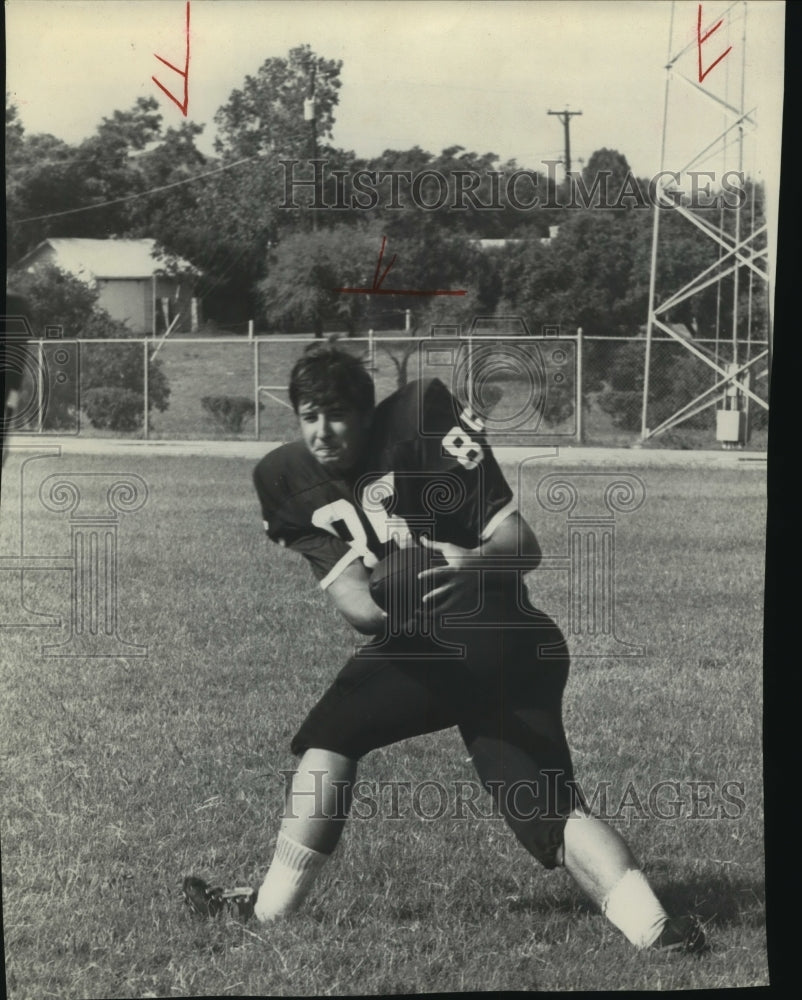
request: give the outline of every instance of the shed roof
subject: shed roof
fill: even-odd
[[[49,246],[54,251],[56,264],[62,269],[77,276],[90,276],[94,278],[140,279],[152,277],[155,273],[165,270],[167,259],[155,253],[156,241],[150,238],[132,239],[98,239],[53,237],[44,241],[22,259],[18,265],[23,267],[40,254],[42,249]],[[180,270],[197,274],[197,269],[187,261],[177,258]]]

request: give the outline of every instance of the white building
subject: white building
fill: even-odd
[[[186,331],[197,329],[197,313],[192,287],[199,273],[195,267],[178,257],[169,270],[174,271],[177,263],[179,275],[167,274],[167,260],[156,255],[154,239],[95,239],[54,237],[46,239],[19,261],[14,270],[32,272],[45,265],[53,265],[93,286],[98,292],[98,304],[117,320],[126,323],[133,334],[156,334],[165,331],[175,317],[180,316],[173,330]]]

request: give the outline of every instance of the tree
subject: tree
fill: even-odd
[[[321,157],[332,159],[332,151],[323,144],[333,127],[341,63],[317,56],[307,44],[292,49],[286,58],[268,58],[254,76],[247,76],[241,88],[235,89],[214,117],[219,132],[214,146],[219,159],[206,163],[207,169],[219,166],[229,168],[201,182],[197,188],[197,206],[189,212],[182,224],[171,227],[182,232],[175,246],[206,272],[201,292],[217,313],[233,320],[254,316],[259,301],[254,288],[265,275],[268,252],[285,235],[312,223],[306,212],[280,208],[284,201],[284,171],[280,159],[305,160],[313,155],[312,125],[304,119],[304,104],[314,80],[316,134]],[[301,162],[296,169],[299,177],[308,169]],[[190,253],[181,249],[193,245]]]
[[[7,255],[12,261],[22,254],[19,250],[20,238],[13,220],[21,218],[24,214],[22,188],[24,160],[24,128],[19,120],[17,107],[10,102],[10,95],[6,92],[5,158],[6,166]]]
[[[559,326],[572,334],[580,325],[587,335],[635,336],[646,318],[648,295],[651,213],[644,211],[622,212],[590,208],[581,210],[565,210],[558,234],[546,245],[534,238],[500,256],[502,299],[506,311],[520,313],[535,331],[544,325]]]
[[[6,168],[9,169],[17,164],[21,155],[23,146],[24,129],[18,115],[18,108],[10,101],[10,95],[6,91],[6,115],[5,138],[5,150]]]
[[[214,267],[218,244],[213,231],[213,220],[208,197],[210,178],[201,176],[214,166],[196,146],[196,141],[204,126],[184,121],[178,127],[169,127],[156,143],[133,155],[143,180],[144,189],[153,192],[131,203],[130,235],[154,238],[162,255],[169,260],[178,257],[191,261],[201,273],[200,284],[211,285],[221,277]]]
[[[61,327],[65,338],[86,337],[88,326],[94,317],[98,294],[90,285],[64,272],[54,265],[47,265],[32,272],[19,272],[15,274],[14,286],[25,298],[29,306],[28,318],[35,337],[44,337],[45,327],[49,325]]]
[[[547,207],[554,194],[553,184],[536,171],[522,170],[514,160],[499,164],[496,153],[478,154],[457,145],[445,149],[437,156],[416,146],[408,150],[387,149],[379,156],[363,161],[352,161],[352,171],[365,170],[375,174],[374,185],[379,197],[377,206],[371,209],[372,218],[381,219],[388,235],[419,238],[432,231],[446,231],[475,237],[496,238],[517,236],[520,229],[537,224],[540,236],[546,235],[549,227],[555,220],[557,209]],[[344,191],[346,201],[351,197],[347,182]]]
[[[568,200],[571,205],[577,204],[584,207],[604,205],[614,205],[622,194],[628,190],[627,183],[632,181],[633,176],[626,157],[615,149],[602,148],[593,152],[578,178],[574,178],[572,173],[572,198]],[[621,207],[633,207],[633,198],[621,198]]]
[[[130,234],[137,209],[129,196],[147,190],[147,179],[132,154],[142,150],[159,136],[161,119],[156,98],[139,98],[129,111],[114,111],[112,117],[103,119],[95,134],[77,146],[71,146],[50,135],[25,136],[16,118],[16,108],[7,105],[7,141],[11,142],[12,158],[7,162],[8,188],[11,194],[7,205],[9,257],[14,261],[49,236],[100,238]],[[47,216],[32,222],[20,223],[22,218]]]
[[[61,235],[65,227],[64,218],[38,220],[24,223],[19,220],[35,216],[44,216],[80,207],[81,192],[75,189],[71,177],[71,161],[75,152],[69,145],[51,135],[42,134],[23,138],[22,143],[13,153],[13,159],[7,162],[7,257],[12,264],[49,235]]]
[[[186,256],[194,256],[185,246],[198,221],[194,216],[203,210],[202,195],[205,186],[203,180],[187,183],[208,169],[208,159],[196,147],[196,140],[203,130],[203,126],[192,122],[182,122],[178,127],[170,126],[165,132],[143,149],[129,152],[129,158],[140,175],[144,189],[153,192],[145,197],[132,201],[130,211],[132,229],[139,235],[153,237],[163,244]],[[178,184],[165,191],[153,190]]]
[[[334,117],[333,110],[338,102],[339,78],[342,62],[318,57],[308,44],[291,49],[287,58],[271,58],[265,61],[255,76],[246,76],[242,89],[235,90],[214,117],[220,133],[215,147],[226,161],[259,154],[272,163],[283,157],[311,154],[311,125],[304,121],[304,100],[314,94],[316,138],[331,138]]]
[[[130,234],[139,207],[136,200],[119,200],[147,190],[147,179],[134,155],[159,138],[162,119],[155,97],[139,97],[130,110],[114,112],[111,118],[103,118],[94,135],[78,145],[70,166],[69,177],[75,189],[81,192],[81,204],[98,206],[93,210],[75,215],[63,222],[71,230],[59,234],[100,238]]]
[[[421,326],[435,322],[464,323],[478,313],[490,313],[495,305],[493,281],[484,286],[489,298],[482,298],[480,277],[490,271],[487,260],[466,236],[433,230],[424,237],[385,238],[382,221],[353,226],[341,225],[311,233],[295,233],[282,240],[269,256],[267,277],[258,285],[266,316],[271,325],[311,326],[317,336],[322,336],[325,324],[335,324],[352,334],[360,323],[378,327],[380,314],[390,309],[396,316],[411,308]],[[464,297],[339,293],[331,290],[343,287],[369,289],[375,280],[384,292],[409,289],[417,291],[446,290],[469,290],[470,294]],[[377,266],[384,241],[384,252],[377,276]]]
[[[359,227],[343,225],[313,233],[295,233],[288,236],[270,253],[267,268],[267,275],[257,286],[269,325],[299,328],[311,326],[317,337],[322,337],[325,324],[337,324],[352,335],[366,310],[368,295],[340,293],[334,290],[343,287],[369,287],[373,277],[373,269],[381,239],[376,226]]]
[[[139,343],[118,344],[81,344],[80,364],[74,371],[75,378],[80,378],[80,384],[52,384],[44,426],[54,428],[74,424],[76,405],[84,409],[94,426],[120,430],[131,430],[141,425],[144,407],[144,378],[143,349]],[[46,325],[61,325],[65,339],[130,337],[130,330],[97,305],[98,294],[92,286],[52,265],[30,272],[15,274],[15,287],[26,299],[30,307],[28,318],[35,336],[42,337]],[[166,410],[171,389],[159,359],[149,362],[148,371],[149,409]]]

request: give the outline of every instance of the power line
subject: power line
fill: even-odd
[[[224,172],[248,162],[261,158],[263,154],[259,153],[254,155],[194,176],[149,189],[145,191],[87,206],[15,220],[19,224],[76,214],[126,202],[171,189]]]

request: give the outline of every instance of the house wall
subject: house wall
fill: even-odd
[[[98,279],[99,305],[106,310],[116,319],[126,322],[132,334],[151,334],[153,330],[153,299],[155,290],[156,302],[156,333],[163,333],[169,321],[180,311],[181,315],[177,329],[184,330],[189,328],[190,315],[187,303],[183,301],[183,296],[176,298],[177,289],[185,290],[173,279],[157,277],[155,284],[152,278],[129,279]],[[160,299],[169,299],[167,321]]]
[[[193,285],[190,279],[179,280],[164,276],[157,276],[154,283],[153,277],[145,276],[136,278],[98,278],[95,284],[98,295],[98,305],[109,313],[114,319],[126,323],[132,335],[152,334],[154,330],[153,316],[154,292],[156,300],[156,335],[164,333],[170,322],[178,315],[179,319],[173,328],[174,332],[187,332],[191,330]],[[25,270],[30,273],[49,264],[61,265],[58,256],[53,248],[46,244],[32,252],[25,264]]]
[[[133,334],[150,333],[152,328],[151,281],[147,279],[98,279],[97,286],[99,295],[98,305],[109,313],[114,319],[124,322]]]

